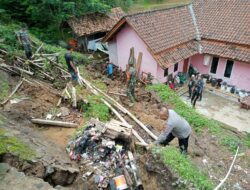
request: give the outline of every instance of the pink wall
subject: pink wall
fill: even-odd
[[[226,65],[227,59],[221,58],[220,57],[217,69],[216,74],[214,74],[210,73],[211,62],[206,66],[202,63],[204,63],[204,55],[198,54],[196,55],[191,57],[190,59],[190,63],[199,70],[200,73],[205,74],[210,74],[216,78],[220,78],[227,82],[227,83],[231,85],[235,85],[238,88],[246,90],[250,90],[250,64],[245,63],[237,61],[234,62],[234,65],[232,70],[231,77],[229,78],[224,77],[224,73]]]
[[[113,64],[118,65],[118,56],[117,47],[116,38],[114,37],[111,41],[110,40],[108,44],[109,52],[109,60],[113,62]]]
[[[146,45],[136,33],[130,26],[126,25],[117,35],[114,39],[109,42],[110,61],[111,59],[114,64],[122,68],[122,70],[125,70],[127,65],[129,56],[130,48],[134,46],[135,52],[135,56],[138,60],[139,51],[143,53],[142,61],[140,69],[140,72],[147,72],[145,73],[151,72],[153,76],[157,78],[159,82],[166,82],[168,77],[164,77],[164,70],[157,64],[155,60],[149,52]],[[230,84],[235,85],[239,88],[243,89],[250,90],[250,64],[235,61],[233,69],[230,79],[223,77],[226,63],[226,59],[220,58],[216,74],[212,75],[217,78],[221,78],[226,81]],[[210,72],[211,63],[206,66],[203,64],[204,60],[204,55],[198,54],[193,56],[189,59],[189,63],[192,63],[202,74],[206,74]],[[184,61],[179,62],[178,71],[174,72],[174,66],[169,67],[169,74],[173,73],[174,77],[178,72],[182,72],[183,68]]]
[[[182,72],[183,70],[184,61],[180,61],[182,62],[179,62],[178,69],[175,73],[174,70],[174,65],[168,68],[168,72],[169,76],[171,74],[173,74],[173,78],[178,72]],[[157,71],[157,77],[160,83],[161,82],[165,82],[167,81],[167,77],[164,77],[164,71],[158,64]]]
[[[143,53],[141,66],[140,69],[140,73],[143,72],[149,73],[150,72],[154,77],[158,79],[158,82],[166,82],[168,77],[164,77],[164,70],[160,67],[152,56],[149,52],[146,45],[137,34],[130,26],[126,25],[117,35],[113,40],[109,41],[108,46],[109,44],[109,54],[110,60],[112,60],[114,64],[122,68],[122,70],[125,70],[127,65],[129,56],[130,48],[134,46],[136,60],[137,58],[138,60],[139,51]],[[178,69],[175,73],[174,71],[174,66],[169,67],[169,74],[173,73],[173,77],[178,72],[182,71],[183,67],[183,61],[179,63]]]
[[[110,54],[110,59],[116,57],[112,54],[117,54],[117,62],[114,61],[114,65],[115,64],[123,69],[121,70],[125,70],[128,63],[129,55],[131,46],[132,47],[134,47],[136,61],[138,58],[139,52],[143,53],[141,66],[140,68],[140,72],[151,72],[153,76],[156,76],[157,70],[157,64],[155,60],[152,56],[147,49],[147,47],[145,44],[132,28],[130,26],[126,25],[116,36],[117,51],[116,53],[112,47],[112,50]],[[114,41],[110,43],[109,41],[109,46],[113,47],[115,45],[111,45],[115,42]]]

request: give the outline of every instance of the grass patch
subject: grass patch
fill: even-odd
[[[160,9],[165,8],[169,8],[178,6],[187,4],[191,2],[190,0],[135,0],[133,6],[130,7],[129,12],[135,12],[149,10]]]
[[[179,150],[172,146],[167,146],[163,148],[154,148],[152,149],[153,153],[159,153],[163,162],[171,168],[176,172],[178,173],[182,180],[186,180],[189,183],[194,185],[196,190],[197,189],[204,189],[208,190],[213,189],[214,186],[212,182],[205,173],[201,172],[198,167],[195,166],[190,159],[186,157],[179,152]]]
[[[201,132],[203,128],[208,128],[210,133],[214,135],[219,139],[219,143],[222,145],[226,146],[228,149],[234,153],[236,151],[238,144],[250,148],[250,136],[249,134],[240,138],[223,128],[221,123],[211,119],[209,119],[202,115],[196,112],[195,109],[191,108],[183,102],[179,96],[166,85],[162,84],[155,84],[157,85],[152,85],[147,87],[148,90],[151,90],[155,91],[160,98],[169,105],[179,114],[188,121],[190,125],[194,128],[195,132]]]
[[[221,144],[227,147],[228,147],[229,150],[233,152],[236,152],[238,145],[241,144],[241,141],[238,137],[234,136],[223,136],[220,141]]]
[[[183,117],[192,125],[196,132],[200,132],[204,127],[208,128],[212,133],[217,134],[221,132],[221,130],[220,123],[214,120],[209,119],[196,112],[195,110],[191,108],[182,101],[179,96],[166,85],[162,84],[158,84],[156,85],[148,86],[147,89],[155,91],[161,99],[169,105],[171,105],[175,111]]]
[[[11,153],[16,155],[20,157],[21,159],[28,160],[32,159],[35,155],[35,153],[34,151],[30,149],[30,147],[19,141],[17,138],[6,135],[6,131],[5,130],[0,128],[0,154],[7,153]]]
[[[84,104],[83,107],[84,112],[84,116],[89,119],[92,118],[97,118],[101,121],[106,121],[110,120],[111,115],[110,114],[109,109],[101,100],[102,97],[100,96],[92,95],[87,96],[88,104]]]

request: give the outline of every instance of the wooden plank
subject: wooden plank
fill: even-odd
[[[138,56],[136,67],[136,77],[139,78],[139,73],[142,61],[142,58],[143,54],[141,51]]]

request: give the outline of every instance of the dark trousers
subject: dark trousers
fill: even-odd
[[[203,100],[202,99],[202,95],[203,91],[202,90],[199,96],[199,101]]]
[[[195,108],[195,106],[196,102],[199,97],[200,97],[200,93],[196,91],[194,91],[191,99],[191,102]]]
[[[23,47],[24,45],[25,54],[27,59],[31,59],[32,55],[32,52],[30,44],[24,44]]]
[[[109,78],[113,80],[113,72],[112,74],[108,74],[108,78]]]
[[[187,138],[181,139],[178,138],[179,146],[180,148],[180,152],[186,154],[188,149],[188,145],[189,135]],[[167,137],[165,141],[161,144],[166,145],[167,145],[175,138],[171,132]]]
[[[191,99],[192,93],[192,87],[190,86],[188,86],[189,92],[189,96]]]

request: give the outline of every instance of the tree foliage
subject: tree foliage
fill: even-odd
[[[31,27],[36,28],[40,30],[46,31],[47,34],[56,33],[60,28],[62,22],[68,19],[73,16],[79,16],[85,13],[96,12],[105,12],[109,11],[112,7],[121,6],[124,8],[131,6],[132,0],[73,0],[21,0],[0,0],[0,19],[3,14],[9,16],[13,19],[20,22],[25,22]]]

